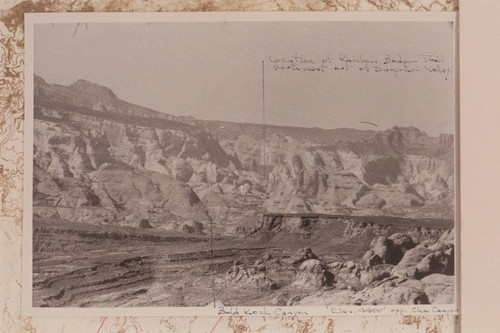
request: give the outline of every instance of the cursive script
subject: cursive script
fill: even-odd
[[[319,57],[307,56],[302,53],[295,53],[294,55],[282,57],[274,56],[269,56],[268,61],[273,71],[308,72],[324,73],[327,72],[352,72],[388,74],[397,77],[403,75],[411,75],[417,73],[425,73],[436,76],[445,80],[448,80],[452,71],[451,66],[443,55],[425,54],[418,54],[411,56],[403,55],[399,54],[385,53],[374,56],[373,55],[340,53],[337,54],[331,53]]]

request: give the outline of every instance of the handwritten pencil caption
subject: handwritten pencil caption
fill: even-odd
[[[346,307],[338,306],[320,307],[314,310],[315,314],[309,310],[275,307],[243,307],[233,306],[231,307],[221,306],[217,308],[217,315],[221,315],[276,316],[308,316],[316,314],[319,315],[458,315],[458,309],[452,306],[441,306],[437,305],[431,306],[417,306],[374,306]],[[321,313],[316,313],[318,311]]]
[[[445,80],[449,79],[452,69],[445,59],[443,55],[424,54],[420,54],[410,57],[397,54],[382,54],[376,57],[359,54],[350,54],[342,53],[335,55],[328,53],[325,57],[315,58],[306,56],[303,54],[298,53],[291,56],[281,57],[269,56],[268,60],[271,66],[274,71],[309,72],[353,72],[376,73],[388,73],[397,76],[404,74],[410,74],[420,72],[425,72],[440,76]]]

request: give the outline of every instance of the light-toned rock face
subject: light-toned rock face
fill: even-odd
[[[47,223],[66,221],[102,224],[93,228],[124,226],[147,229],[153,232],[183,232],[197,238],[210,231],[219,237],[237,236],[240,240],[248,236],[250,243],[271,244],[274,249],[284,249],[275,259],[269,253],[252,264],[242,255],[243,263],[236,261],[215,279],[232,289],[267,290],[277,304],[378,304],[450,303],[454,297],[454,232],[448,230],[453,212],[453,163],[449,156],[453,143],[448,137],[432,138],[414,128],[394,128],[381,132],[271,127],[264,142],[260,140],[261,130],[253,125],[224,123],[223,127],[207,121],[189,120],[163,115],[119,101],[110,90],[81,81],[69,87],[50,86],[41,82],[43,97],[36,100],[34,154],[34,213]],[[447,228],[430,227],[423,217],[449,217],[431,221]],[[290,256],[290,249],[311,245]]]
[[[313,151],[304,149],[305,144],[298,150],[295,143],[277,153],[278,148],[290,143],[291,139],[281,136],[274,136],[268,147],[271,165],[267,167],[272,169],[268,177],[267,192],[271,198],[302,196],[315,212],[330,213],[333,207],[343,207],[360,212],[375,212],[375,214],[409,214],[441,217],[450,216],[453,210],[454,176],[453,160],[447,155],[453,146],[432,139],[416,129],[410,130],[409,134],[417,137],[405,139],[406,130],[397,128],[386,131],[402,138],[396,147],[381,140],[386,139],[384,135],[380,135],[363,146],[359,143],[347,151],[341,145],[335,149]],[[271,212],[277,212],[287,207],[287,202],[276,205],[272,203],[266,204]],[[409,144],[408,149],[425,155],[406,155],[400,151]],[[434,207],[431,209],[420,208],[430,206]]]
[[[311,293],[304,297],[291,298],[290,302],[296,305],[306,305],[319,304],[326,301],[328,305],[365,304],[375,305],[394,304],[452,304],[455,299],[455,280],[453,263],[454,243],[454,229],[449,229],[436,236],[429,234],[415,244],[410,236],[406,233],[394,233],[388,237],[374,237],[370,245],[370,249],[361,262],[350,261],[325,263],[318,259],[304,260],[298,270],[298,276],[302,282],[316,285],[316,289],[321,289],[324,285],[319,284],[321,274],[333,276],[332,288],[318,293]]]
[[[455,278],[454,276],[438,274],[433,274],[425,277],[421,280],[424,284],[424,291],[427,295],[430,303],[433,304],[450,304],[454,302],[455,296]]]
[[[414,248],[407,251],[399,263],[392,271],[392,275],[402,277],[410,277],[421,278],[434,273],[445,274],[453,274],[454,270],[454,245],[450,243],[427,241],[421,243]]]
[[[238,261],[234,262],[227,272],[225,277],[219,282],[234,284],[242,287],[249,286],[257,287],[261,289],[272,289],[276,288],[276,283],[270,278],[266,272],[268,266],[266,262],[261,259],[256,262],[251,266],[247,266]]]
[[[327,286],[332,286],[334,277],[330,272],[326,270],[325,264],[321,261],[317,259],[308,259],[303,262],[300,266],[298,270],[296,280],[294,281],[294,285],[305,287],[311,287],[316,289]]]
[[[35,135],[34,146],[36,211],[45,216],[70,216],[76,220],[94,223],[129,223],[123,218],[133,213],[150,220],[153,226],[166,224],[177,219],[212,220],[220,232],[235,232],[239,228],[258,225],[262,213],[280,213],[299,214],[312,213],[368,215],[395,215],[417,217],[453,217],[454,188],[453,136],[433,138],[414,128],[394,128],[380,132],[344,129],[330,130],[270,126],[263,142],[261,127],[256,125],[204,121],[171,116],[122,101],[109,89],[81,80],[69,86],[50,85],[37,76],[35,80]],[[95,219],[89,207],[96,208]]]

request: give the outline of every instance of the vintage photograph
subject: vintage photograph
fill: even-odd
[[[259,306],[281,307],[440,304],[455,304],[457,268],[455,242],[457,208],[455,28],[453,22],[434,21],[244,20],[218,20],[207,21],[34,23],[33,64],[32,110],[25,110],[33,119],[32,150],[32,201],[32,306],[49,308]]]

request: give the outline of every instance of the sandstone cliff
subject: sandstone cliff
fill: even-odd
[[[187,223],[199,222],[205,224],[212,220],[220,232],[236,232],[238,228],[258,224],[263,213],[314,213],[451,218],[454,213],[454,138],[450,135],[431,137],[417,129],[396,127],[383,131],[369,131],[268,126],[264,139],[261,125],[206,121],[174,116],[131,104],[119,99],[110,89],[82,80],[68,86],[49,84],[39,77],[35,77],[34,176],[34,214],[72,221],[121,225],[135,225],[145,218],[153,227],[180,228]]]

